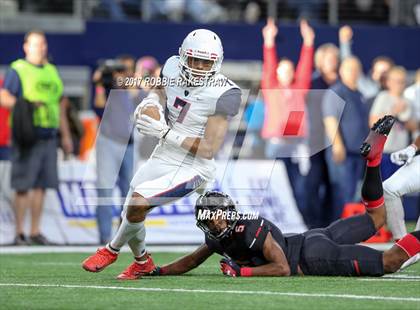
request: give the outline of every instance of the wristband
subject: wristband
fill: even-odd
[[[158,269],[158,274],[161,275],[165,275],[167,272],[166,268],[162,267],[157,267]]]
[[[416,153],[418,150],[418,146],[417,148],[416,144],[413,143],[409,146],[412,146],[414,149]]]
[[[240,276],[243,277],[251,277],[252,275],[252,268],[250,267],[244,267],[240,268]]]
[[[169,129],[167,133],[163,136],[163,139],[169,143],[177,146],[181,146],[186,136],[176,133],[174,130],[170,129]]]
[[[156,268],[147,275],[154,276],[161,276],[166,274],[167,272],[167,270],[161,267],[157,266],[156,267]]]

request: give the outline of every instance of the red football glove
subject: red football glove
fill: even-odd
[[[227,276],[233,277],[237,277],[241,276],[241,268],[238,264],[231,260],[226,258],[224,258],[220,260],[220,265],[222,273]]]

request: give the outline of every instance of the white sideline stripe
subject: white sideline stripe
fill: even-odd
[[[167,292],[184,293],[207,293],[228,294],[251,295],[274,295],[281,296],[304,297],[320,297],[333,298],[356,299],[378,300],[381,301],[403,301],[420,302],[420,298],[410,297],[399,297],[381,296],[359,295],[339,294],[307,293],[280,292],[268,291],[249,291],[227,290],[214,290],[192,289],[170,288],[156,288],[134,287],[103,286],[65,285],[67,284],[46,284],[4,283],[0,283],[1,286],[31,287],[40,287],[63,288],[81,288],[118,290],[139,291]]]
[[[81,266],[81,263],[79,262],[34,262],[30,264],[32,265],[41,266],[43,265],[46,266]],[[25,262],[20,262],[23,264],[28,264]]]
[[[380,278],[361,278],[357,280],[366,281],[403,281],[420,282],[420,276],[416,276],[404,274],[394,274],[390,275],[386,275]]]
[[[74,266],[81,267],[81,262],[33,262],[29,263],[24,261],[16,261],[12,264],[28,265],[35,266],[56,266],[54,267],[61,266]],[[217,270],[217,268],[213,266],[202,265],[198,268],[200,269],[213,270]]]
[[[94,253],[99,248],[103,246],[96,246],[14,246],[0,247],[0,254],[24,254],[47,253]],[[147,250],[150,252],[161,252],[180,253],[191,252],[195,250],[199,245],[190,245],[186,246],[182,245],[178,245],[170,246],[147,246]],[[130,249],[127,247],[123,247],[120,252],[125,253],[129,253]]]
[[[357,280],[364,281],[372,281],[393,282],[391,281],[398,282],[420,282],[420,279],[416,279],[402,278],[397,279],[389,278],[377,278],[379,279],[373,278],[367,278],[365,279],[359,279]]]
[[[407,278],[416,279],[420,279],[420,276],[414,275],[397,274],[392,274],[390,275],[386,275],[382,277],[385,278]]]
[[[24,254],[47,253],[94,253],[98,248],[103,246],[95,245],[97,246],[0,246],[0,254]],[[162,252],[179,253],[192,252],[200,245],[196,245],[169,245],[161,246],[157,245],[153,246],[147,246],[147,250],[150,252]],[[368,244],[362,244],[373,248],[382,251],[389,249],[393,244],[391,243],[386,243],[378,244],[370,243]],[[127,253],[131,250],[126,246],[121,249],[121,253]]]

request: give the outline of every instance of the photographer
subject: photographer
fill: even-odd
[[[99,66],[93,75],[92,80],[95,85],[95,89],[94,106],[96,112],[99,117],[102,118],[103,110],[105,106],[107,98],[111,89],[119,88],[123,89],[123,85],[119,86],[117,82],[126,77],[130,77],[134,75],[134,60],[131,56],[127,55],[119,56],[116,60],[110,59],[99,61]]]
[[[107,243],[111,237],[112,229],[113,205],[113,189],[117,183],[121,192],[119,197],[124,197],[128,191],[133,169],[133,143],[132,130],[134,125],[132,117],[136,106],[141,100],[138,96],[138,92],[125,88],[121,82],[134,75],[134,59],[130,56],[121,56],[114,60],[104,60],[94,74],[92,79],[96,86],[96,91],[94,101],[95,109],[101,120],[96,142],[96,157],[97,191],[98,201],[96,212],[99,234],[100,244]]]

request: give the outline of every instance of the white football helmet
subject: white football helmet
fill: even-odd
[[[180,60],[179,61],[180,72],[182,77],[192,84],[196,84],[197,79],[203,81],[218,73],[220,70],[223,59],[223,49],[221,41],[217,34],[207,29],[197,29],[187,35],[179,49]],[[201,70],[192,68],[189,64],[188,61],[190,57],[195,58],[213,61],[212,67],[208,70]]]

